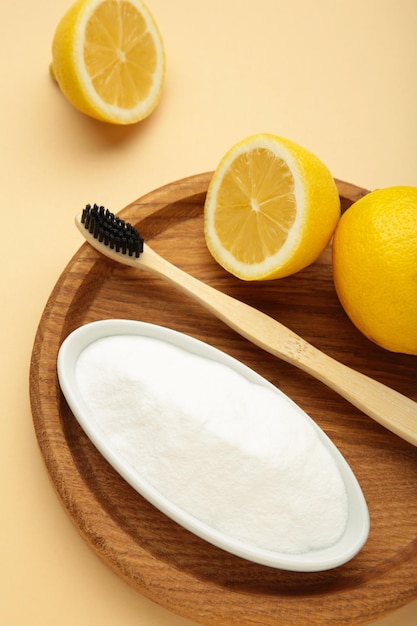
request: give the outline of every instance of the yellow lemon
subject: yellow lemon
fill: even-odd
[[[239,278],[248,281],[280,278],[297,272],[315,261],[323,251],[331,238],[340,215],[340,200],[335,182],[329,170],[315,155],[290,140],[270,134],[256,134],[245,139],[233,146],[221,160],[210,182],[204,208],[205,218],[205,237],[208,248],[216,261],[228,271]]]
[[[58,25],[53,39],[51,73],[58,83],[64,95],[77,109],[94,118],[114,124],[131,124],[145,118],[154,110],[160,100],[165,71],[165,54],[162,39],[155,20],[142,0],[78,0],[64,16]]]
[[[333,268],[335,287],[342,305],[354,325],[367,337],[380,346],[391,351],[417,355],[417,187],[397,186],[374,191],[353,204],[342,216],[336,229],[333,242]]]

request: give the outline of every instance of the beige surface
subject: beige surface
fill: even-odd
[[[80,538],[55,496],[42,462],[32,426],[28,392],[28,370],[33,339],[42,310],[58,276],[82,241],[72,224],[74,214],[87,202],[101,202],[116,212],[138,196],[175,179],[214,168],[222,155],[234,142],[251,133],[264,130],[287,136],[311,149],[326,162],[336,177],[370,188],[402,184],[417,185],[417,123],[415,113],[417,98],[417,45],[416,41],[417,7],[415,0],[291,0],[213,0],[209,4],[193,0],[150,0],[149,4],[160,26],[166,45],[168,64],[163,100],[151,118],[133,128],[111,128],[82,116],[68,105],[48,76],[50,45],[55,25],[69,4],[68,0],[23,0],[3,6],[1,48],[2,97],[1,102],[1,193],[4,230],[3,241],[1,332],[2,349],[0,467],[1,519],[0,623],[8,626],[84,624],[106,626],[186,626],[192,623],[161,609],[129,588],[101,563]],[[379,626],[413,626],[417,618],[417,600],[378,622]]]

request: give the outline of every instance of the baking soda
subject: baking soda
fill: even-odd
[[[293,554],[324,548],[334,544],[344,532],[348,515],[347,493],[335,460],[320,440],[316,430],[307,418],[275,390],[251,382],[229,367],[152,337],[123,335],[103,338],[91,344],[81,353],[76,366],[77,383],[88,411],[110,444],[137,473],[165,497],[191,515],[228,536],[258,548]]]

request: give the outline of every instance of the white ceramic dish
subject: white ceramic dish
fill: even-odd
[[[361,549],[369,536],[369,513],[362,491],[350,467],[342,455],[323,431],[307,416],[317,430],[320,439],[330,452],[335,460],[344,481],[348,499],[348,521],[345,531],[337,543],[329,547],[300,554],[290,554],[260,549],[237,540],[220,532],[192,516],[164,497],[126,463],[108,443],[91,420],[84,405],[83,399],[77,387],[75,373],[78,357],[87,346],[104,337],[119,335],[134,335],[147,336],[168,342],[188,351],[221,363],[233,369],[252,382],[272,388],[279,394],[285,395],[261,376],[235,359],[205,343],[171,329],[142,322],[127,320],[103,320],[85,325],[77,329],[66,338],[59,351],[57,364],[59,383],[70,408],[83,429],[99,451],[124,479],[140,494],[166,515],[201,538],[235,555],[267,566],[294,571],[321,571],[337,567],[352,559]]]

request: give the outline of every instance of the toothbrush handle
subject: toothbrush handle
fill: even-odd
[[[129,263],[138,268],[146,269],[162,278],[192,298],[242,336],[266,351],[306,372],[332,389],[377,422],[413,445],[417,445],[417,403],[392,389],[346,366],[317,349],[279,322],[258,310],[219,291],[200,281],[173,265],[161,257],[145,244],[144,253],[140,258]]]

